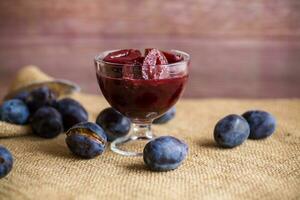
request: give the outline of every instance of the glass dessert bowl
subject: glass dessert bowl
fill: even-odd
[[[127,136],[116,139],[111,144],[111,150],[122,155],[131,156],[137,156],[142,155],[142,150],[139,152],[128,151],[120,148],[127,143],[138,140],[150,140],[154,138],[151,128],[152,121],[162,115],[172,107],[178,100],[182,94],[188,78],[188,67],[190,59],[189,55],[184,52],[176,50],[164,51],[160,51],[156,49],[146,49],[144,57],[139,50],[129,49],[124,50],[116,50],[106,51],[101,53],[95,57],[96,74],[101,91],[108,102],[113,108],[129,118],[132,122],[132,127],[130,132]]]

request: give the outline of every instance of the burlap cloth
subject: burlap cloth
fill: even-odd
[[[56,139],[43,139],[30,135],[0,139],[0,144],[10,149],[15,159],[14,168],[8,176],[0,180],[0,199],[90,199],[144,199],[173,199],[177,200],[196,199],[300,199],[300,100],[295,99],[277,100],[237,100],[225,99],[183,100],[177,103],[177,114],[175,119],[166,125],[154,126],[154,130],[157,135],[167,134],[175,136],[184,140],[189,144],[190,150],[187,160],[177,170],[160,173],[149,171],[144,165],[141,157],[125,157],[114,154],[108,148],[102,156],[89,160],[78,159],[70,153],[64,141],[66,135],[62,134]],[[248,140],[242,145],[234,149],[222,149],[215,146],[212,134],[215,123],[224,116],[231,113],[242,113],[247,109],[260,108],[275,114],[278,122],[276,133],[268,139],[259,141]],[[99,111],[107,106],[106,100],[99,96],[84,94],[76,94],[72,96],[80,101],[89,111],[91,120],[94,120]],[[10,127],[11,132],[20,132]],[[0,133],[5,132],[2,127]]]

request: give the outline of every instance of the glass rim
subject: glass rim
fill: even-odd
[[[103,60],[104,58],[107,54],[112,52],[122,50],[120,49],[115,49],[113,50],[109,50],[98,53],[94,58],[94,61],[98,63],[100,62],[103,63],[114,66],[125,66],[123,65],[130,66],[144,66],[141,64],[142,65],[134,64],[123,64],[119,63],[107,62]],[[173,49],[169,50],[168,51],[172,52],[176,52],[177,54],[182,55],[184,59],[182,61],[174,63],[168,64],[158,64],[154,66],[166,66],[170,67],[179,65],[184,63],[188,63],[190,60],[190,55],[187,53],[183,51]]]

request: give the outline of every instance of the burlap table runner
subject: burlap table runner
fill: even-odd
[[[5,146],[13,153],[15,160],[14,168],[8,176],[0,180],[0,199],[113,199],[144,199],[173,199],[177,200],[194,199],[300,199],[300,100],[295,99],[285,100],[241,100],[219,99],[208,99],[206,100],[181,100],[177,105],[177,114],[175,119],[166,125],[154,126],[154,131],[159,135],[173,135],[186,141],[189,145],[190,151],[187,159],[181,167],[176,170],[162,173],[148,171],[144,165],[141,157],[125,157],[113,154],[108,147],[106,152],[101,156],[91,160],[78,159],[70,153],[64,141],[66,135],[62,134],[57,138],[48,140],[29,135],[17,137],[9,137],[0,139],[0,144]],[[259,141],[249,140],[244,144],[234,149],[222,149],[215,146],[212,134],[215,123],[224,116],[231,113],[242,113],[247,109],[259,108],[266,110],[274,114],[278,121],[276,133],[268,139]],[[83,94],[76,94],[72,96],[81,102],[86,107],[90,114],[90,120],[94,121],[96,116],[107,104],[105,100],[99,96]],[[4,130],[0,126],[0,134]]]

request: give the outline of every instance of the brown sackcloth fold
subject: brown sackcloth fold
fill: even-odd
[[[0,139],[3,138],[10,137],[14,137],[27,135],[32,133],[31,127],[28,125],[25,126],[12,124],[0,121]]]
[[[37,66],[31,65],[25,66],[16,73],[15,77],[10,86],[8,92],[3,99],[10,99],[20,92],[25,91],[29,92],[34,89],[39,87],[46,86],[50,88],[54,92],[57,97],[61,97],[72,93],[80,90],[79,86],[69,81],[60,79],[56,79],[46,74],[40,70]],[[0,121],[0,138],[21,136],[30,134],[32,131],[29,125],[24,126],[12,124]]]
[[[98,199],[125,200],[140,199],[145,200],[152,199],[175,200],[198,199],[268,199],[273,200],[300,199],[300,99],[280,100],[241,100],[219,99],[208,99],[206,100],[181,100],[177,105],[177,113],[176,118],[166,125],[154,126],[154,132],[158,135],[171,135],[183,139],[189,144],[190,150],[187,160],[176,170],[162,173],[152,172],[146,169],[141,157],[125,157],[114,154],[108,148],[104,154],[92,160],[78,159],[70,153],[64,141],[66,135],[62,134],[57,138],[51,139],[43,139],[30,135],[0,139],[0,144],[6,146],[13,154],[15,161],[14,168],[8,176],[0,180],[0,199],[16,200],[21,199]],[[241,113],[252,108],[257,108],[269,111],[277,117],[278,125],[275,134],[266,140],[248,140],[242,145],[233,149],[222,149],[215,146],[212,134],[215,123],[221,118],[230,113]],[[88,110],[93,121],[100,110],[107,106],[106,100],[98,96],[83,94],[76,94],[72,96],[81,102]],[[0,133],[4,129],[0,127]]]

